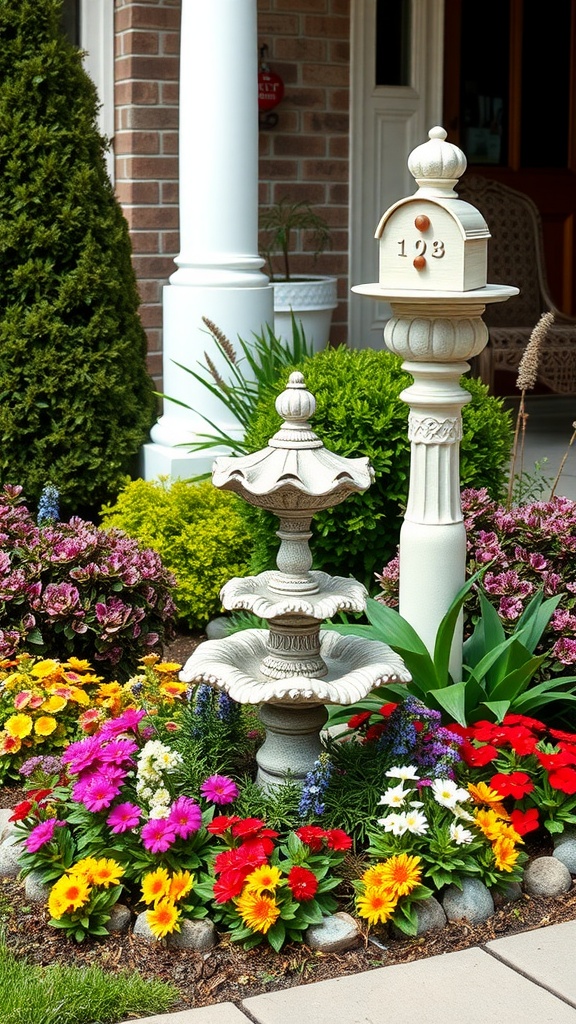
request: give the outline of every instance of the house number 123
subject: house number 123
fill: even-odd
[[[429,254],[432,258],[441,259],[445,254],[445,249],[444,242],[439,240],[435,240],[430,243],[430,249]],[[418,239],[415,243],[414,249],[417,256],[423,256],[428,250],[428,243],[423,239]],[[409,254],[405,250],[405,238],[398,242],[399,248],[398,256],[407,258]]]

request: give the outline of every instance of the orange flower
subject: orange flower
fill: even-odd
[[[184,870],[174,874],[170,882],[169,897],[171,901],[177,902],[185,897],[192,889],[194,882],[194,876],[189,872]]]
[[[475,803],[486,805],[492,808],[503,818],[508,818],[508,815],[502,804],[503,796],[497,790],[493,789],[484,782],[481,781],[477,783],[469,783],[467,788]]]
[[[397,899],[388,889],[368,887],[365,891],[363,895],[359,896],[356,901],[357,911],[359,916],[367,919],[369,925],[374,925],[386,922],[393,914],[397,903]]]
[[[146,918],[151,932],[157,938],[161,938],[173,931],[180,931],[180,926],[179,922],[181,913],[170,900],[162,899],[156,905],[153,909],[146,912]]]
[[[407,895],[420,884],[421,876],[420,858],[402,853],[391,857],[381,864],[379,874],[381,887],[389,891],[391,895],[398,897]]]
[[[520,841],[520,837],[515,831],[495,810],[491,809],[486,810],[478,809],[475,813],[474,817],[476,825],[480,828],[488,840],[492,842],[501,836],[506,835],[516,841]]]
[[[252,930],[265,934],[278,918],[280,914],[280,910],[274,900],[264,895],[260,895],[253,891],[244,891],[238,898],[236,902],[239,913],[245,925]]]
[[[519,856],[519,852],[515,847],[513,839],[504,835],[500,835],[494,842],[492,847],[495,859],[496,866],[499,870],[511,872]]]

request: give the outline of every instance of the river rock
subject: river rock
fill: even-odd
[[[18,859],[21,854],[21,843],[12,832],[0,844],[0,876],[16,878],[19,874],[20,870]]]
[[[217,933],[214,924],[208,920],[190,920],[186,919],[181,922],[181,932],[173,932],[167,936],[167,944],[169,948],[202,951],[212,949],[217,943]]]
[[[218,616],[211,620],[207,625],[205,630],[205,634],[208,640],[219,639],[223,639],[229,635],[230,625],[229,619],[224,616]]]
[[[539,896],[556,896],[569,891],[572,884],[571,874],[567,866],[554,856],[545,856],[535,859],[524,871],[524,889],[527,894]],[[566,844],[561,844],[560,850]]]
[[[26,897],[30,902],[43,903],[47,901],[52,886],[43,881],[39,873],[33,871],[25,878],[25,893]]]
[[[109,933],[122,934],[126,933],[129,928],[132,916],[128,907],[121,903],[117,903],[112,907],[109,920],[106,926]]]
[[[325,917],[319,925],[312,925],[305,931],[305,942],[311,948],[324,953],[332,953],[347,950],[353,948],[359,943],[361,936],[359,925],[353,917],[345,912],[339,912],[335,914]]]
[[[478,924],[487,920],[494,912],[494,902],[491,894],[487,887],[477,878],[463,878],[461,891],[455,884],[447,887],[443,900],[443,908],[449,921],[467,920],[472,924]]]
[[[16,823],[9,821],[14,809],[9,808],[0,808],[0,842],[7,838],[9,834],[13,831],[15,824]]]
[[[557,859],[567,867],[571,875],[576,875],[576,838],[568,838],[563,842],[556,846],[553,854],[553,858]]]

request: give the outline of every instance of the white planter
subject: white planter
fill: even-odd
[[[315,277],[299,278],[295,276],[289,281],[272,281],[274,292],[274,333],[283,340],[292,341],[291,313],[301,323],[306,339],[315,352],[323,349],[328,345],[332,313],[337,305],[337,277]]]

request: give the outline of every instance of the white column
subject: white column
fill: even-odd
[[[273,290],[261,269],[264,263],[257,251],[258,211],[257,0],[182,0],[179,156],[181,253],[176,257],[177,268],[163,292],[163,394],[192,406],[197,413],[165,400],[164,413],[151,432],[151,442],[143,448],[144,475],[147,480],[163,474],[184,478],[210,470],[215,452],[189,454],[184,445],[199,433],[213,433],[199,412],[233,435],[240,433],[236,419],[205,388],[175,364],[199,370],[206,350],[224,377],[225,371],[201,318],[206,317],[215,322],[236,347],[238,336],[248,342],[268,323],[273,324]]]

